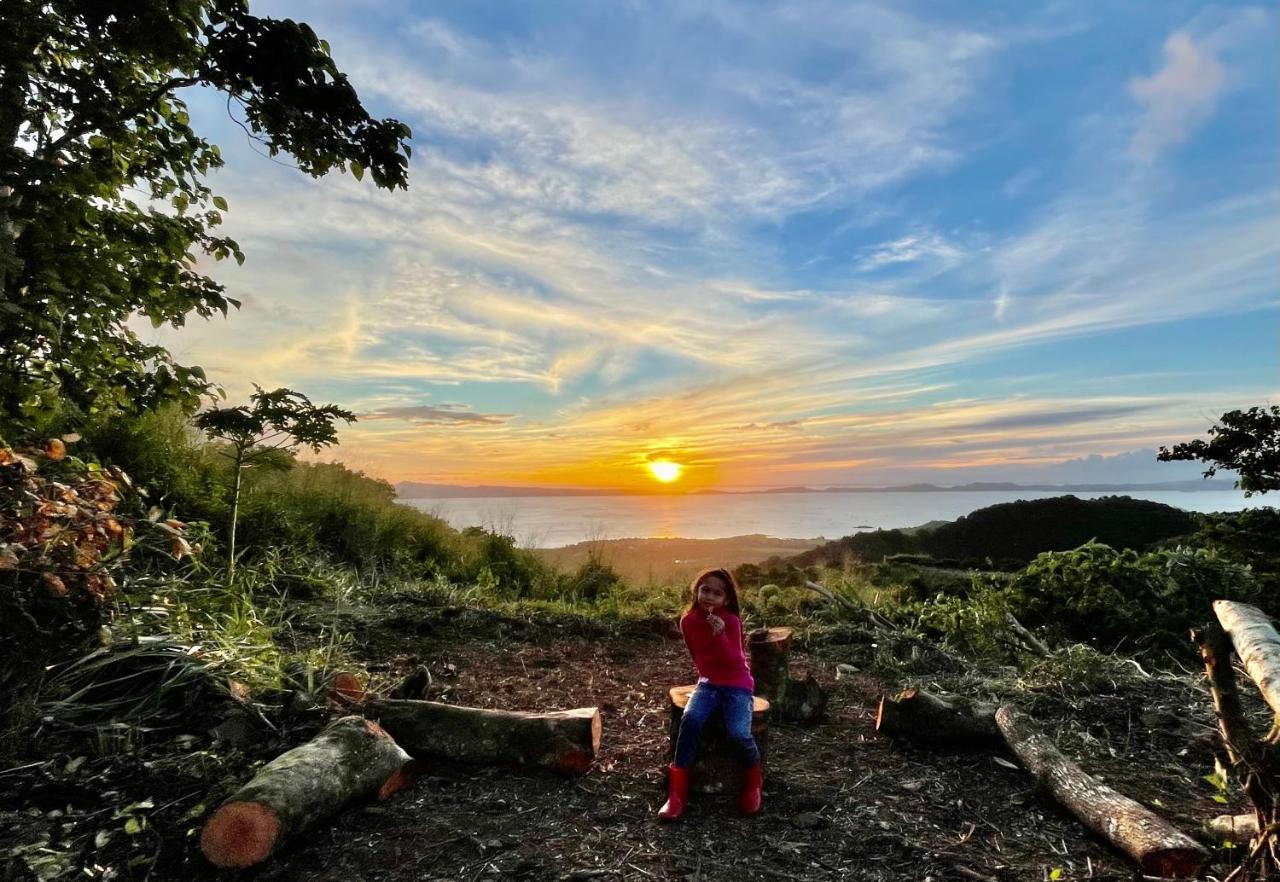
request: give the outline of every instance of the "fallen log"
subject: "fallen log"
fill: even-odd
[[[694,792],[711,794],[737,793],[741,782],[742,770],[727,736],[721,711],[717,708],[704,725],[691,771],[691,788]],[[669,691],[669,738],[668,759],[673,758],[683,713],[696,685],[672,687]],[[765,764],[768,751],[768,737],[771,706],[767,699],[757,695],[753,697],[753,713],[751,732],[760,753],[761,764]]]
[[[1210,856],[1206,849],[1148,809],[1093,778],[1059,752],[1048,736],[1036,730],[1028,718],[1010,707],[1004,706],[996,711],[995,720],[1009,747],[1035,779],[1086,826],[1124,852],[1139,865],[1145,874],[1168,878],[1194,878]]]
[[[466,707],[419,700],[375,699],[365,705],[365,715],[377,720],[414,758],[431,757],[466,763],[548,768],[561,774],[581,774],[587,771],[600,748],[601,718],[596,707],[541,713],[537,713]]]
[[[383,800],[411,783],[410,756],[377,724],[353,715],[334,721],[314,739],[279,756],[264,767],[215,811],[201,833],[201,849],[208,860],[220,868],[243,868],[257,864],[306,829],[351,803],[375,797]]]
[[[1280,718],[1280,637],[1268,616],[1255,606],[1234,601],[1218,600],[1213,603],[1214,611],[1223,629],[1229,637],[1250,678],[1254,681],[1273,714]]]
[[[889,737],[932,749],[968,750],[989,748],[1002,744],[1001,732],[995,721],[995,705],[976,703],[961,697],[942,697],[918,688],[910,688],[894,696],[883,695],[879,705],[876,721],[876,731]]]
[[[1243,814],[1218,816],[1205,822],[1202,831],[1206,839],[1216,846],[1226,842],[1243,846],[1259,834],[1258,820],[1255,811]]]

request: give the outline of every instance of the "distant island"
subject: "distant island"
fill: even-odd
[[[1026,491],[1059,493],[1082,492],[1121,493],[1139,491],[1197,492],[1212,491],[1229,491],[1234,489],[1232,482],[1217,480],[1184,480],[1171,482],[1117,483],[1023,484],[1008,482],[975,482],[957,485],[938,485],[930,483],[878,486],[837,486],[822,488],[795,486],[759,489],[729,490],[705,489],[694,491],[687,495],[751,495],[774,494],[924,492],[1011,492]],[[650,494],[609,489],[477,485],[469,486],[412,482],[395,483],[396,496],[406,499],[440,498],[559,497],[670,495],[670,493]]]

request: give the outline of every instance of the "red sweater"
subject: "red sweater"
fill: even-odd
[[[744,651],[741,620],[737,615],[723,608],[715,613],[724,620],[725,628],[721,634],[715,635],[705,613],[700,609],[691,610],[680,619],[680,629],[693,658],[699,676],[714,685],[754,689],[754,683]]]

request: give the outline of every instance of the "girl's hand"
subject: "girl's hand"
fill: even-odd
[[[725,624],[724,620],[713,613],[709,613],[707,619],[715,636],[721,635],[725,629]]]

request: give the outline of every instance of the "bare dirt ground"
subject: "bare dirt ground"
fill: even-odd
[[[120,827],[118,805],[146,795],[155,801],[146,832],[85,846],[83,879],[411,880],[437,879],[694,880],[782,879],[949,880],[1135,879],[1134,867],[1033,788],[1025,774],[989,754],[943,755],[905,749],[874,733],[875,702],[890,684],[866,672],[835,679],[836,662],[865,660],[865,647],[838,645],[793,654],[793,672],[810,670],[833,691],[828,718],[809,729],[775,723],[771,728],[763,813],[755,819],[737,818],[729,797],[695,798],[681,823],[663,827],[653,817],[664,798],[663,769],[667,759],[667,689],[692,679],[686,650],[661,622],[613,633],[587,623],[531,623],[486,613],[411,606],[353,613],[365,623],[359,646],[374,668],[415,656],[432,671],[431,698],[458,704],[531,710],[599,706],[604,720],[603,748],[591,772],[578,778],[492,768],[428,766],[414,787],[383,803],[344,812],[262,866],[240,874],[214,872],[199,854],[188,816],[196,802],[218,800],[248,774],[242,759],[220,768],[211,754],[200,771],[139,758],[130,778],[98,782],[98,805],[45,771],[40,800],[15,788],[0,794],[0,837],[44,823],[55,832],[77,816],[99,811],[95,825]],[[1153,686],[1145,702],[1130,694],[1102,694],[1082,700],[1038,692],[1025,703],[1070,754],[1113,786],[1151,806],[1187,831],[1229,808],[1212,801],[1213,790],[1198,779],[1213,768],[1202,734],[1212,719],[1205,696],[1189,679],[1182,687]],[[939,688],[946,676],[923,673],[901,678]],[[52,807],[69,802],[73,815],[46,818]],[[281,745],[257,744],[262,760],[279,752]],[[219,778],[226,778],[212,792],[198,783]],[[20,774],[0,781],[14,788]]]
[[[746,563],[757,564],[771,557],[795,555],[816,547],[821,543],[808,539],[784,539],[754,534],[718,539],[646,538],[589,541],[558,548],[534,549],[544,561],[561,570],[573,571],[594,556],[610,566],[631,584],[686,584],[700,571],[709,567],[734,566]]]

